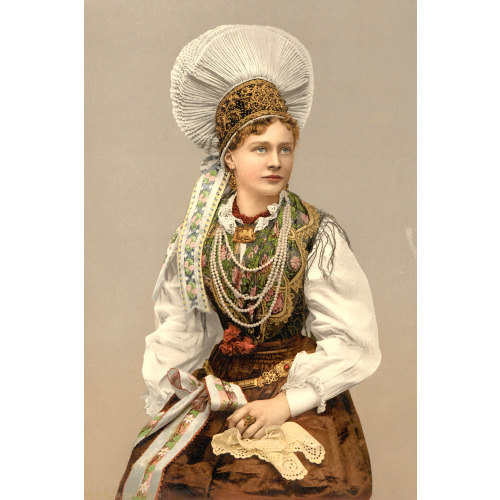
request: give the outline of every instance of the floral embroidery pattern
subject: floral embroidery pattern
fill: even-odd
[[[147,436],[161,419],[165,413],[165,411],[162,411],[149,422],[140,432],[137,438],[141,438]]]
[[[278,296],[276,303],[273,309],[273,314],[277,314],[281,312],[283,310],[284,302],[284,295],[283,293],[279,293]]]
[[[215,180],[218,173],[217,169],[214,168],[209,170],[204,174],[201,191],[196,204],[196,210],[190,221],[191,223],[189,227],[187,238],[187,242],[185,246],[185,251],[184,272],[187,278],[186,289],[187,294],[190,299],[194,299],[198,292],[195,280],[189,280],[194,274],[194,250],[196,246],[197,234],[202,217],[204,208],[209,196],[211,186]]]
[[[233,388],[230,383],[216,378],[214,380],[214,385],[217,390],[219,394],[220,404],[219,411],[225,411],[236,410],[239,406],[239,404],[237,396],[234,392]]]
[[[301,330],[303,326],[296,323],[305,321],[306,307],[305,301],[298,296],[303,295],[302,286],[299,292],[291,297],[286,286],[301,270],[304,264],[298,244],[307,245],[312,238],[308,237],[307,241],[299,242],[289,238],[288,245],[288,254],[283,278],[276,303],[273,308],[271,317],[262,328],[266,328],[263,336],[259,336],[259,331],[246,330],[236,338],[226,339],[227,333],[219,349],[225,354],[241,354],[249,345],[245,345],[245,338],[249,339],[254,344],[263,341],[275,340],[292,336],[291,327],[295,330]],[[276,251],[279,232],[283,222],[283,210],[281,209],[275,219],[271,220],[265,228],[256,232],[256,240],[251,244],[247,245],[243,259],[243,264],[247,267],[253,268],[265,265]],[[255,273],[245,272],[234,264],[224,243],[222,243],[220,250],[220,259],[225,274],[235,288],[241,293],[256,296],[264,288],[266,280],[271,268],[267,266]],[[269,311],[276,291],[274,286],[266,295],[257,309],[251,309],[246,313],[237,313],[236,317],[245,322],[251,323],[257,321]],[[289,193],[291,201],[293,228],[296,232],[303,226],[309,223],[310,219],[306,208],[295,194]],[[210,262],[203,267],[203,272],[212,304],[217,310],[217,300],[213,292],[210,288],[211,283],[210,274]],[[273,315],[285,315],[281,334],[275,329],[271,331],[266,330],[273,320]],[[229,297],[242,308],[250,307],[253,302],[235,298],[231,290],[226,290]],[[205,241],[203,253],[209,256],[214,236],[208,236]],[[222,323],[226,330],[231,327],[231,322],[225,315],[223,310],[219,307],[218,312],[222,318]],[[238,254],[237,246],[228,238],[232,251]],[[294,314],[295,320],[291,322],[285,319],[290,319],[290,314]],[[241,342],[237,346],[233,347],[234,342]],[[209,230],[209,235],[214,234]],[[216,216],[213,223],[216,224]],[[285,322],[287,327],[283,329]]]
[[[218,156],[211,156],[204,159],[202,163],[202,173],[193,190],[187,215],[179,233],[179,245],[177,251],[178,272],[181,279],[181,291],[185,310],[189,311],[196,308],[204,311],[208,306],[202,282],[201,246],[213,214],[213,206],[216,206],[224,190],[229,176],[221,166]]]
[[[136,496],[132,497],[135,500],[141,500],[147,498],[147,496],[153,473],[157,465],[172,449],[196,418],[200,412],[192,408],[189,412],[179,424],[168,440],[155,456],[150,462],[143,477],[141,484]]]
[[[301,264],[301,260],[299,256],[295,255],[290,259],[290,265],[294,270],[298,270],[299,269]]]

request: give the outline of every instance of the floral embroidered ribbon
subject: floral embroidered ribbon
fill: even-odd
[[[203,243],[216,210],[228,183],[229,175],[222,166],[218,156],[208,156],[202,162],[200,168],[202,172],[193,189],[189,206],[183,222],[172,237],[153,292],[153,301],[157,299],[164,276],[165,268],[176,252],[177,256],[177,261],[181,290],[181,295],[185,311],[198,310],[202,312],[209,312],[209,306],[202,278],[201,260]]]
[[[248,403],[241,389],[238,385],[226,382],[211,375],[206,376],[201,383],[195,377],[183,371],[173,368],[167,374],[168,378],[180,400],[167,411],[161,412],[147,425],[140,432],[134,446],[141,442],[147,437],[157,434],[141,457],[134,464],[124,486],[122,498],[128,500],[155,500],[163,471],[174,459],[193,439],[207,421],[211,411],[227,411],[234,410]]]
[[[187,213],[180,231],[177,253],[177,262],[184,308],[186,312],[196,309],[202,312],[209,312],[209,306],[202,278],[202,269],[201,260],[203,243],[214,215],[228,182],[229,175],[221,164],[219,157],[211,156],[204,159],[201,166],[202,173],[193,189],[191,199]]]

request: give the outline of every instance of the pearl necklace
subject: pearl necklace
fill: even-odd
[[[219,297],[222,307],[228,316],[236,323],[246,328],[254,328],[259,326],[267,320],[271,315],[277,301],[279,287],[283,277],[286,261],[288,234],[292,225],[290,201],[286,195],[286,203],[283,215],[282,227],[279,233],[276,253],[267,263],[255,268],[248,268],[239,262],[232,251],[226,233],[220,225],[217,229],[215,235],[210,258],[210,265],[216,292]],[[261,293],[255,296],[240,293],[229,281],[223,269],[221,256],[222,242],[222,235],[224,235],[225,243],[232,261],[243,271],[255,273],[273,264],[266,281],[266,285]],[[254,323],[245,323],[235,318],[229,307],[236,311],[244,313],[257,308],[275,283],[274,297],[268,312],[262,319]],[[246,308],[241,308],[231,300],[226,291],[221,280],[221,275],[225,284],[237,298],[256,301],[253,305]]]

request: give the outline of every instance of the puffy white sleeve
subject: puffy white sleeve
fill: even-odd
[[[317,406],[318,413],[325,410],[325,401],[339,394],[362,381],[376,370],[382,358],[378,344],[378,332],[371,292],[366,277],[353,254],[348,244],[330,218],[325,218],[322,222],[314,248],[310,255],[309,269],[305,283],[305,295],[309,310],[309,314],[306,324],[307,331],[312,332],[317,341],[317,348],[315,353],[301,352],[297,354],[290,370],[287,382],[283,387],[293,417]],[[324,271],[332,262],[333,251],[333,267],[330,274],[325,277]]]
[[[204,314],[197,312],[185,313],[181,298],[176,255],[174,250],[172,257],[162,269],[157,287],[155,304],[154,309],[159,326],[157,330],[146,337],[146,347],[144,357],[142,373],[149,392],[145,397],[146,401],[145,409],[149,416],[155,416],[169,399],[174,392],[167,378],[167,373],[170,368],[175,367],[190,373],[201,367],[209,355],[214,345],[222,339],[222,329],[217,314],[211,312]]]

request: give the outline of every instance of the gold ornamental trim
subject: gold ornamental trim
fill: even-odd
[[[262,387],[265,385],[269,385],[277,381],[281,378],[287,377],[292,365],[294,358],[286,359],[281,361],[268,371],[264,372],[258,377],[251,379],[231,382],[238,385],[243,389],[258,387]],[[208,358],[205,362],[203,367],[206,373],[210,375],[215,375],[211,367]]]
[[[219,153],[223,152],[233,135],[247,123],[261,117],[273,115],[286,117],[288,108],[284,99],[275,85],[266,80],[260,79],[253,79],[239,85],[226,94],[219,103],[216,113],[216,131],[219,142]]]

